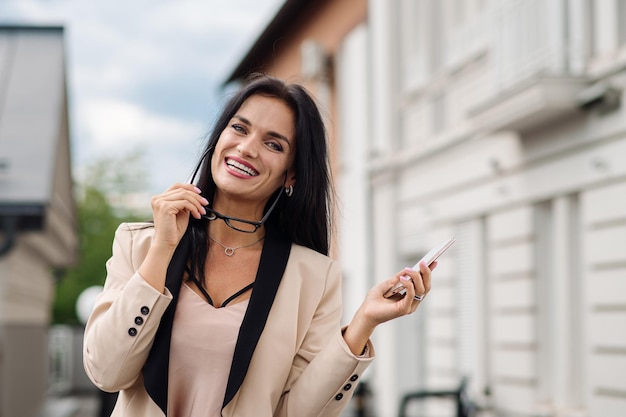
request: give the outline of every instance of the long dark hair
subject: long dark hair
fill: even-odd
[[[295,161],[296,181],[292,197],[283,196],[265,224],[276,227],[294,243],[305,246],[323,254],[328,255],[332,213],[331,208],[332,189],[328,159],[326,133],[321,115],[315,102],[305,88],[296,84],[287,84],[283,81],[266,75],[255,75],[226,102],[209,135],[203,155],[204,159],[197,184],[207,199],[211,201],[216,189],[211,170],[211,160],[215,147],[222,132],[245,101],[254,94],[278,98],[286,103],[292,110],[295,117],[296,150]],[[207,220],[196,220],[192,218],[190,225],[194,249],[193,271],[202,277],[208,248]],[[274,199],[275,195],[268,200],[268,206]],[[282,187],[275,192],[283,192]]]

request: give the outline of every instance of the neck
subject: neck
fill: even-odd
[[[265,235],[264,230],[259,229],[254,233],[246,233],[238,232],[232,229],[228,228],[230,231],[226,230],[222,227],[209,227],[208,236],[210,243],[209,247],[214,253],[222,251],[228,257],[233,257],[238,250],[244,250],[246,251],[252,249],[256,250],[258,244],[264,239]],[[216,233],[219,228],[223,233]],[[220,237],[215,236],[220,234]]]
[[[267,201],[260,202],[247,200],[233,199],[228,197],[222,196],[217,192],[211,205],[213,209],[223,215],[229,216],[251,221],[257,221],[261,220],[264,214],[264,209]]]
[[[246,233],[235,230],[231,228],[223,221],[217,218],[216,220],[208,222],[208,228],[207,232],[209,237],[217,240],[226,245],[234,247],[248,244],[257,240],[265,235],[265,225],[261,226],[255,233]]]

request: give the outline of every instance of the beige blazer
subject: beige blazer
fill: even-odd
[[[286,247],[284,273],[275,280],[266,279],[264,270],[276,268],[275,248],[281,245],[279,237],[268,228],[259,270],[246,315],[241,327],[222,411],[224,417],[281,417],[338,416],[350,400],[362,374],[374,357],[373,347],[369,342],[366,354],[360,357],[353,355],[343,340],[340,327],[341,311],[341,275],[338,263],[310,249],[283,241],[282,246]],[[120,391],[112,417],[154,417],[167,415],[167,372],[169,356],[169,334],[184,265],[190,245],[181,243],[168,271],[165,293],[161,294],[143,280],[137,271],[148,250],[154,231],[151,223],[120,224],[114,239],[112,256],[107,263],[107,276],[103,292],[98,298],[85,330],[83,357],[85,370],[90,378],[100,389],[111,392]]]

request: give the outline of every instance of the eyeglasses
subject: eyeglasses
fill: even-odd
[[[255,233],[267,220],[277,204],[283,192],[281,188],[272,204],[260,221],[252,221],[224,215],[214,210],[208,206],[204,206],[207,213],[206,215],[202,215],[202,217],[211,221],[213,220],[220,219],[224,221],[229,227],[240,232],[247,233]]]
[[[278,203],[283,193],[284,188],[282,186],[272,204],[260,221],[252,221],[225,215],[218,212],[207,206],[204,207],[207,213],[200,217],[211,221],[219,219],[224,221],[226,225],[235,230],[245,233],[255,233],[267,220]],[[208,149],[203,155],[188,182],[189,183],[194,184],[195,177],[205,159],[212,149]]]

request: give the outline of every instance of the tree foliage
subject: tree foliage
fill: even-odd
[[[73,267],[57,272],[58,277],[52,315],[52,322],[58,324],[79,324],[76,312],[76,300],[83,290],[93,285],[103,285],[106,274],[105,263],[111,255],[111,250],[114,233],[121,222],[140,220],[146,220],[148,214],[123,205],[124,196],[130,196],[145,190],[143,168],[140,154],[134,153],[118,160],[108,157],[102,158],[87,167],[83,183],[78,185],[78,228],[80,244],[78,264]],[[115,204],[111,200],[119,202]]]

